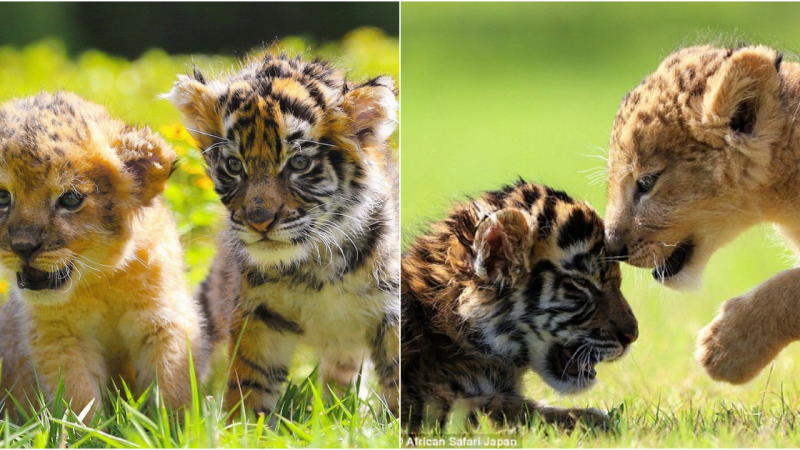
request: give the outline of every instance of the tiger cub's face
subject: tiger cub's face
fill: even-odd
[[[385,149],[386,140],[395,129],[397,105],[392,81],[386,77],[376,78],[362,85],[350,86],[341,74],[325,63],[267,55],[225,80],[208,81],[196,71],[192,77],[181,77],[168,96],[182,113],[188,130],[199,143],[220,198],[229,211],[229,223],[234,236],[244,245],[254,262],[269,265],[298,263],[311,257],[328,259],[320,255],[337,253],[336,243],[344,242],[354,224],[347,223],[363,215],[362,208],[368,208],[369,191],[383,190],[373,172],[380,170],[377,154]]]
[[[475,327],[480,330],[481,344],[520,367],[531,367],[551,386],[562,392],[574,392],[590,387],[596,379],[595,364],[614,360],[622,356],[638,335],[637,321],[620,290],[621,277],[618,263],[604,260],[602,220],[586,204],[560,201],[549,195],[543,202],[545,210],[533,215],[526,209],[506,208],[486,214],[476,229],[473,246],[474,257],[473,270],[478,282],[474,289],[462,296],[459,312]]]
[[[175,155],[167,144],[147,129],[133,129],[110,117],[104,109],[71,94],[60,92],[54,95],[46,94],[4,104],[0,109],[0,264],[14,281],[22,298],[28,302],[49,304],[68,301],[77,286],[107,282],[103,274],[115,270],[124,257],[131,233],[131,223],[137,213],[164,189]]]

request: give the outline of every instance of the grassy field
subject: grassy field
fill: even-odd
[[[264,420],[252,421],[235,412],[231,422],[223,411],[218,392],[196,392],[196,399],[182,418],[162,408],[161,402],[132,397],[121,387],[110,395],[111,400],[103,416],[86,428],[80,421],[81,411],[71,411],[60,399],[48,405],[40,399],[30,399],[38,413],[15,425],[0,417],[0,448],[35,447],[298,447],[397,447],[399,429],[397,420],[384,415],[374,395],[358,396],[351,392],[339,397],[326,395],[313,372],[315,363],[309,352],[298,357],[282,402],[280,427],[266,427]],[[165,100],[157,100],[158,95],[169,91],[178,74],[190,70],[193,60],[208,78],[236,67],[236,57],[209,55],[169,55],[157,49],[149,51],[133,61],[112,57],[92,50],[71,58],[59,41],[44,41],[24,48],[0,47],[0,101],[32,95],[42,90],[69,90],[108,107],[112,114],[132,123],[149,125],[174,145],[181,158],[181,164],[171,179],[166,197],[176,217],[186,252],[187,267],[190,283],[194,286],[204,278],[215,252],[214,235],[224,222],[223,210],[204,171],[200,153],[181,124],[177,111]],[[318,56],[331,60],[354,80],[387,73],[397,79],[399,74],[399,41],[377,29],[363,28],[351,32],[340,41],[318,44],[297,38],[285,38],[279,45],[291,53],[299,51],[311,57]],[[0,282],[0,305],[9,291],[8,279]],[[227,367],[221,363],[215,370],[223,379],[214,384],[224,383]],[[366,380],[361,390],[365,395],[371,392]],[[157,398],[155,388],[147,395]]]
[[[739,38],[780,48],[794,61],[800,45],[800,6],[793,4],[410,4],[402,4],[402,184],[403,228],[407,240],[427,221],[440,217],[452,200],[509,182],[518,175],[558,187],[605,210],[604,155],[612,120],[620,99],[673,50],[683,45],[720,40],[727,43]],[[693,359],[696,333],[713,318],[721,302],[744,292],[796,261],[766,225],[746,233],[711,259],[701,290],[691,293],[674,293],[656,284],[645,271],[625,267],[623,290],[640,321],[640,337],[629,356],[617,364],[598,367],[599,386],[585,395],[561,398],[532,375],[528,378],[529,396],[557,405],[595,406],[612,411],[617,420],[614,433],[596,435],[588,432],[564,433],[540,430],[520,434],[518,444],[530,447],[780,447],[800,444],[800,349],[793,343],[756,380],[739,387],[711,381]],[[454,418],[446,432],[460,433],[462,422]],[[489,427],[482,427],[478,433],[495,433]]]

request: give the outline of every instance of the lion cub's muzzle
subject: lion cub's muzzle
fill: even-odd
[[[53,272],[48,272],[37,269],[28,265],[24,265],[21,271],[17,272],[17,284],[20,289],[27,289],[36,291],[48,289],[55,290],[61,289],[70,278],[72,267],[68,265]]]

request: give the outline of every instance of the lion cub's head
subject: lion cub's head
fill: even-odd
[[[175,156],[171,148],[148,128],[136,129],[110,117],[104,109],[69,93],[60,92],[54,95],[43,93],[31,98],[10,102],[0,106],[0,265],[11,273],[23,298],[30,302],[48,303],[68,300],[77,286],[104,280],[100,273],[114,271],[124,260],[135,216],[164,190]]]
[[[764,47],[745,47],[734,50],[704,46],[683,49],[671,55],[636,88],[624,97],[614,121],[611,137],[608,182],[607,238],[609,251],[628,256],[628,261],[635,266],[653,268],[653,277],[669,286],[678,288],[697,284],[700,275],[713,252],[760,219],[758,195],[772,180],[775,148],[784,141],[788,126],[781,98],[780,53]]]

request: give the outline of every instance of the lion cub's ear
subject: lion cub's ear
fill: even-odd
[[[139,128],[128,127],[112,144],[124,166],[126,172],[132,176],[134,183],[132,194],[137,203],[146,206],[150,204],[153,199],[164,191],[169,177],[177,160],[177,156],[173,148],[157,134],[151,131],[149,127]]]
[[[181,75],[169,93],[162,97],[169,99],[182,115],[185,126],[194,139],[198,142],[202,151],[218,141],[214,136],[221,136],[222,130],[221,115],[219,111],[219,98],[225,91],[224,85],[218,82],[206,80],[196,68],[191,76]]]
[[[482,221],[476,231],[473,246],[473,251],[475,255],[473,268],[474,272],[481,280],[492,282],[513,280],[523,272],[529,270],[531,247],[534,239],[535,227],[524,213],[516,209],[506,208],[491,214]]]
[[[718,148],[728,147],[759,163],[769,162],[770,154],[769,149],[782,134],[786,120],[780,96],[781,80],[779,72],[782,55],[774,50],[761,46],[738,49],[723,63],[718,72],[709,78],[705,95],[702,101],[700,123],[695,124],[703,140]]]
[[[398,121],[397,117],[398,105],[394,83],[389,76],[381,76],[365,83],[346,93],[342,106],[349,120],[347,127],[348,134],[354,136],[362,147],[381,145],[389,138],[396,128]]]

